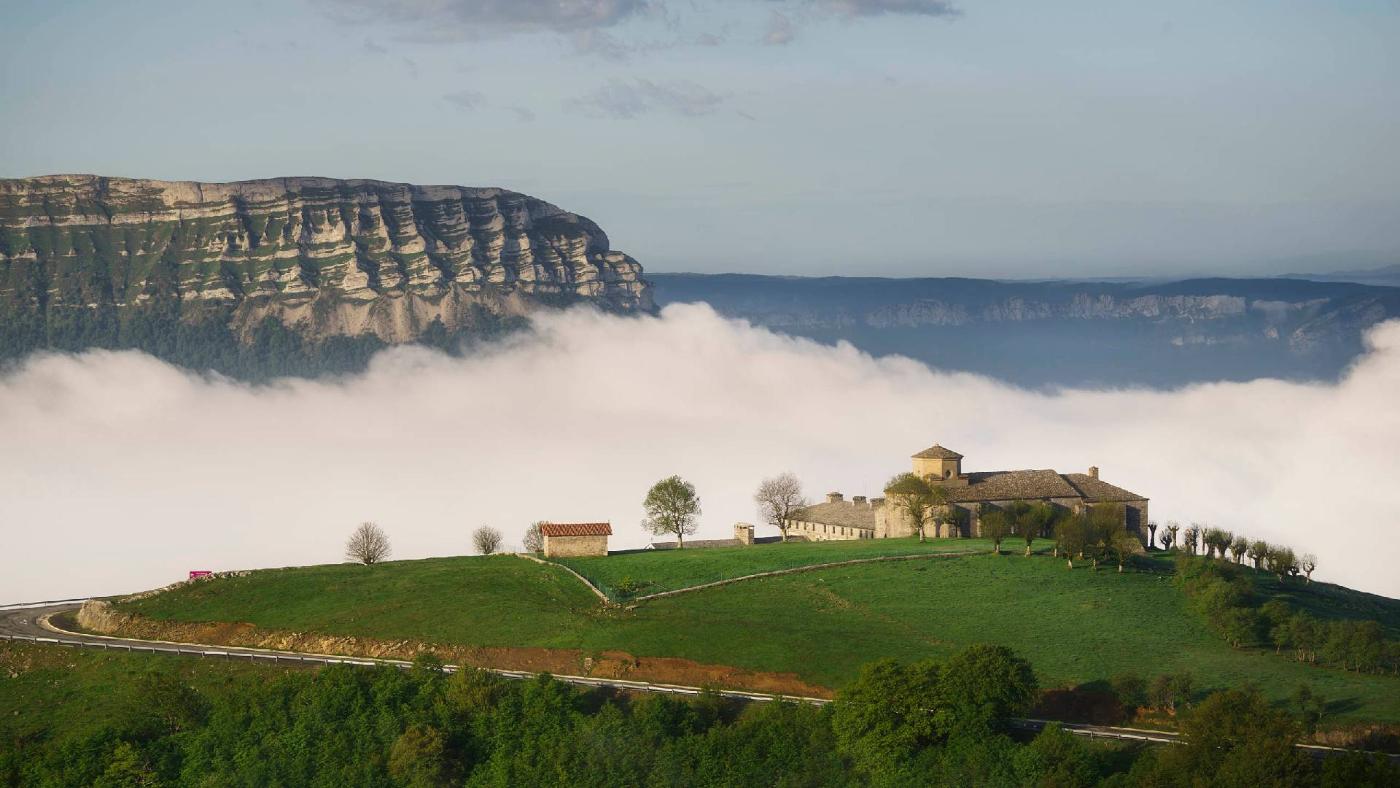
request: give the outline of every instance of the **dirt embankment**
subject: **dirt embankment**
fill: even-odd
[[[732,689],[785,695],[832,698],[831,689],[806,683],[791,673],[763,673],[722,665],[706,664],[678,658],[636,657],[621,651],[588,652],[574,649],[479,647],[406,640],[389,640],[265,629],[246,623],[161,621],[125,612],[104,601],[86,601],[76,616],[77,625],[88,632],[134,639],[271,649],[311,654],[411,660],[420,653],[431,652],[447,663],[477,667]]]

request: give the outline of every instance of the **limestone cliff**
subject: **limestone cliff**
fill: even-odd
[[[65,175],[0,180],[0,308],[44,316],[56,311],[127,310],[155,302],[176,302],[182,321],[218,316],[242,336],[271,316],[313,340],[370,333],[389,343],[413,340],[437,319],[450,331],[465,327],[483,309],[494,315],[522,315],[539,303],[591,302],[615,312],[651,310],[650,289],[636,260],[610,249],[607,235],[592,221],[535,198],[502,189],[415,185],[368,180],[285,178],[226,183],[170,182],[85,175]]]

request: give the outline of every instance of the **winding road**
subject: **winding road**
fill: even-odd
[[[84,600],[63,600],[25,605],[0,606],[0,640],[141,653],[179,655],[209,659],[237,659],[274,664],[388,666],[404,669],[413,666],[410,661],[363,658],[240,647],[142,640],[81,633],[60,627],[51,620],[60,614],[76,612]],[[1159,744],[1180,744],[1179,734],[1165,731],[1059,722],[1063,729],[1078,736]],[[699,695],[703,690],[698,687],[570,675],[553,675],[556,680],[575,685],[678,695]],[[832,702],[828,699],[797,696],[779,696],[735,690],[717,690],[717,695],[738,700],[766,702],[778,699],[822,705]],[[1012,719],[1012,726],[1027,730],[1039,730],[1051,721],[1036,719]],[[1307,744],[1296,745],[1318,756],[1348,751],[1341,748]],[[523,671],[491,669],[493,673],[512,679],[531,679],[535,674]],[[450,665],[444,668],[451,673],[459,667]],[[1388,756],[1393,760],[1400,761],[1398,754]]]

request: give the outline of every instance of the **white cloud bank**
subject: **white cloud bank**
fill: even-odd
[[[657,319],[620,319],[582,310],[538,318],[534,331],[486,355],[461,360],[413,347],[382,353],[365,374],[334,382],[294,381],[259,388],[192,375],[135,352],[40,357],[0,378],[0,602],[141,590],[178,579],[189,569],[230,569],[339,561],[345,537],[357,522],[372,518],[389,532],[398,558],[466,553],[471,529],[487,522],[515,541],[530,520],[612,520],[617,548],[643,546],[640,501],[654,480],[676,472],[697,484],[704,506],[701,536],[726,537],[734,520],[754,520],[751,492],[762,476],[792,469],[814,498],[828,490],[876,496],[882,481],[907,467],[908,455],[936,441],[964,452],[969,470],[1052,466],[1066,473],[1099,464],[1107,480],[1151,497],[1153,518],[1203,521],[1319,554],[1321,578],[1399,597],[1396,482],[1400,477],[1400,321],[1372,332],[1372,349],[1337,386],[1269,381],[1201,385],[1174,392],[1145,391],[1030,393],[972,375],[943,373],[904,359],[873,359],[848,346],[824,347],[719,318],[704,306],[671,306]]]

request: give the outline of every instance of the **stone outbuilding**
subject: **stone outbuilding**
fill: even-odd
[[[540,528],[543,545],[543,553],[546,558],[559,557],[604,556],[608,555],[608,538],[613,533],[609,522],[596,522],[594,523],[541,523]]]

